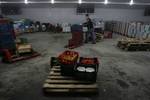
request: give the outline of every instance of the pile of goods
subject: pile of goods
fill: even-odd
[[[71,31],[71,25],[68,23],[63,23],[62,26],[62,32],[66,33],[70,33]]]
[[[32,51],[32,46],[29,44],[21,44],[23,45],[18,45],[17,48],[18,53],[20,54],[27,53],[31,53]]]
[[[141,40],[133,38],[127,38],[119,40],[117,46],[122,49],[124,50],[131,51],[149,51],[150,49],[150,39]]]
[[[77,79],[83,80],[87,81],[96,82],[98,69],[99,63],[97,58],[86,58],[80,57],[80,60],[78,64],[75,68],[75,75]]]
[[[13,22],[11,20],[5,19],[0,19],[0,51],[1,53],[2,49],[11,49],[11,50],[15,49],[15,40],[14,42],[15,39],[15,35],[13,29],[13,25],[11,23]]]
[[[34,24],[33,21],[32,21],[29,19],[22,19],[23,24],[24,28],[24,33],[33,33],[35,30]]]
[[[81,46],[83,43],[83,29],[81,25],[75,25],[77,24],[71,26],[72,37],[73,38],[68,41],[68,45],[66,47],[70,48],[71,49]]]
[[[110,31],[105,31],[104,34],[104,38],[109,39],[111,39],[113,37],[113,33]]]
[[[27,39],[23,38],[17,38],[15,42],[15,49],[7,49],[5,48],[1,51],[3,51],[3,56],[2,61],[6,63],[13,63],[14,62],[28,59],[39,56],[40,54],[36,52],[32,49],[32,45],[28,43]]]
[[[36,21],[35,24],[35,32],[40,32],[42,30],[41,27],[41,23],[38,21]]]
[[[63,31],[63,29],[61,25],[57,23],[56,25],[49,23],[41,23],[38,21],[35,22],[30,20],[31,19],[23,19],[19,20],[13,21],[13,25],[14,29],[16,35],[19,35],[23,33],[27,33],[40,32],[52,32],[59,33]]]
[[[98,69],[99,63],[97,58],[86,58],[80,57],[79,62],[78,64],[78,60],[79,54],[77,52],[73,51],[67,51],[63,52],[63,53],[58,56],[60,57],[58,57],[61,68],[61,75],[66,76],[73,76],[75,78],[80,80],[80,79],[84,81],[96,82],[96,80]]]
[[[65,51],[57,57],[52,57],[51,60],[51,67],[48,76],[43,85],[43,90],[46,95],[71,95],[85,95],[89,96],[90,95],[97,95],[99,91],[99,87],[97,82],[96,81],[98,69],[98,64],[99,66],[98,59],[96,58],[85,58],[81,57],[79,63],[78,60],[79,55],[78,52],[72,51]]]
[[[60,61],[64,64],[70,64],[75,63],[78,57],[78,53],[76,52],[70,51],[66,51],[59,56]]]
[[[16,36],[21,34],[24,33],[25,28],[23,22],[24,21],[19,20],[21,21],[14,21],[13,28],[14,26],[14,31]]]
[[[8,63],[10,63],[18,61],[27,59],[35,57],[39,55],[38,53],[33,51],[32,48],[32,46],[28,43],[27,39],[22,38],[18,39],[18,37],[16,40],[16,35],[14,33],[13,25],[12,21],[11,21],[7,19],[0,19],[0,51],[2,55],[2,61]]]
[[[51,57],[51,59],[50,63],[51,67],[54,66],[60,66],[59,59],[56,57]]]
[[[33,22],[34,21],[32,21],[28,19],[20,19],[22,20],[18,20],[13,22],[14,30],[16,35],[19,35],[23,33],[32,33],[36,31],[35,26]]]
[[[119,34],[122,35],[132,38],[145,39],[149,37],[150,37],[150,23],[145,22],[133,21],[129,22],[113,21],[108,21],[107,23],[106,21],[105,30],[108,30]]]
[[[96,42],[98,42],[104,39],[104,38],[103,34],[99,33],[96,33]]]
[[[21,55],[22,54],[32,53],[32,48],[31,44],[29,44],[27,39],[25,38],[17,38],[16,41],[16,45],[17,53]]]
[[[80,60],[80,64],[85,65],[93,65],[97,63],[98,63],[98,62],[97,58],[82,58],[81,56]]]
[[[59,33],[63,31],[63,30],[60,24],[56,24],[54,32],[57,33]]]
[[[61,74],[64,75],[68,75],[72,76],[72,75],[74,71],[74,66],[76,66],[79,55],[77,52],[71,51],[67,51],[63,52],[62,54],[60,54],[59,58],[58,56],[61,66]]]

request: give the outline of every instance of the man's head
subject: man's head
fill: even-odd
[[[88,18],[89,18],[89,14],[86,14],[85,17]]]
[[[85,17],[86,17],[86,21],[89,21],[89,14],[86,14]]]

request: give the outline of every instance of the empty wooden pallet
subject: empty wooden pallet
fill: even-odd
[[[144,41],[133,39],[128,39],[124,40],[118,41],[117,47],[118,45],[118,47],[127,51],[150,51],[150,42],[147,40],[142,40]]]
[[[90,95],[97,94],[98,92],[98,84],[96,83],[92,83],[84,81],[77,80],[71,77],[63,76],[61,74],[60,69],[61,71],[60,66],[53,66],[50,71],[49,75],[44,84],[43,87],[44,92],[47,94],[47,93],[50,94],[54,95],[59,94],[76,94],[74,95],[86,94]]]
[[[150,43],[129,43],[124,49],[124,50],[129,51],[150,51]]]

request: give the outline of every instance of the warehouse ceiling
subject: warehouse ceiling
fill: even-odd
[[[25,0],[0,0],[1,4],[2,3],[1,5],[3,5],[3,3],[6,5],[10,4],[13,5],[19,5],[23,7],[74,7],[75,5],[75,8],[78,2],[78,0],[54,0],[55,4],[52,5],[51,2],[51,0],[27,0],[29,4],[28,5],[24,5]],[[104,5],[104,1],[106,0],[81,0],[83,4],[86,3],[92,3],[96,6],[94,7],[109,8],[142,8],[149,7],[150,5],[150,0],[132,0],[134,1],[134,5],[132,6],[129,5],[130,1],[131,0],[108,0],[108,5]]]
[[[150,3],[150,0],[133,0],[134,2],[143,3]],[[84,1],[87,2],[103,2],[106,0],[82,0],[84,3]],[[110,2],[128,2],[131,0],[107,0]],[[53,0],[56,1],[61,1],[65,3],[66,2],[78,2],[78,0]],[[14,2],[24,2],[24,0],[0,0],[1,1]],[[44,1],[48,2],[52,0],[27,0],[30,1],[34,1],[37,2],[35,1],[39,2],[44,2]]]

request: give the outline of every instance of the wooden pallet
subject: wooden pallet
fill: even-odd
[[[129,43],[124,49],[124,50],[129,51],[150,51],[150,43]]]
[[[118,42],[117,46],[122,49],[126,50],[127,51],[150,51],[150,42],[148,41],[144,41],[129,39],[125,40],[118,41]]]
[[[53,66],[51,69],[47,79],[46,80],[43,86],[43,89],[46,94],[53,94],[51,95],[61,94],[65,95],[70,94],[80,95],[81,94],[89,94],[87,95],[97,94],[98,92],[98,84],[96,83],[92,83],[84,81],[80,81],[75,79],[72,77],[62,76],[60,70],[60,66]]]
[[[31,54],[21,55],[20,56],[12,55],[12,59],[11,60],[3,59],[2,58],[2,62],[7,63],[11,63],[9,64],[13,63],[24,60],[32,59],[32,58],[40,56],[41,54],[37,52],[33,51]]]

